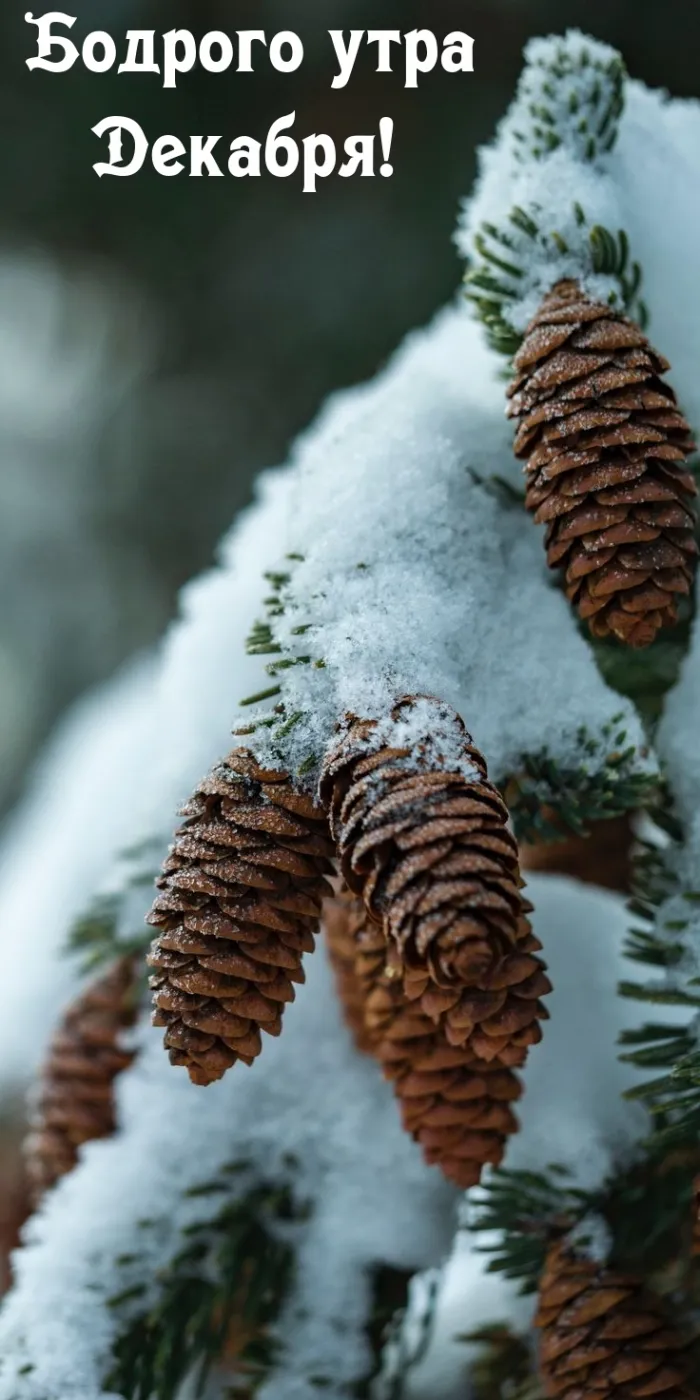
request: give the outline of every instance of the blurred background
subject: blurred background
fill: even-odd
[[[0,817],[11,808],[42,738],[71,699],[156,639],[176,607],[177,587],[210,562],[216,542],[249,496],[255,472],[284,458],[288,444],[330,390],[372,375],[407,329],[427,319],[458,285],[460,271],[450,240],[457,204],[474,177],[474,147],[488,138],[513,89],[527,37],[576,25],[622,49],[632,74],[680,95],[699,96],[700,7],[681,0],[394,0],[179,0],[77,0],[64,8],[79,17],[72,38],[106,26],[118,41],[125,28],[295,29],[304,40],[307,59],[297,74],[279,75],[263,60],[254,75],[191,73],[166,93],[155,75],[88,74],[79,64],[66,76],[27,71],[24,60],[35,52],[35,29],[24,22],[26,4],[5,0],[0,10],[0,701]],[[382,115],[394,117],[393,179],[328,179],[315,195],[302,195],[300,180],[163,180],[147,170],[129,180],[96,179],[91,167],[102,151],[89,129],[106,114],[129,114],[153,137],[161,133],[263,136],[276,117],[295,109],[297,134],[322,131],[337,137],[375,129]],[[436,71],[406,93],[402,74],[376,75],[370,55],[359,61],[348,88],[332,92],[333,56],[326,28],[341,27],[465,29],[475,38],[475,74],[456,77]]]

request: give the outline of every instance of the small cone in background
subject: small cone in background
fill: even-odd
[[[639,1279],[611,1269],[608,1265],[578,1257],[561,1242],[549,1250],[539,1289],[539,1304],[534,1323],[540,1331],[539,1363],[546,1396],[572,1400],[641,1400],[641,1396],[662,1400],[698,1400],[698,1390],[689,1384],[688,1339],[680,1332],[660,1301]]]
[[[362,1035],[356,1037],[361,1046],[373,1050],[386,1078],[392,1081],[406,1131],[419,1143],[428,1164],[438,1166],[447,1179],[464,1190],[478,1184],[485,1164],[498,1165],[503,1157],[507,1138],[520,1127],[511,1107],[522,1091],[519,1081],[509,1069],[484,1063],[467,1048],[450,1046],[443,1031],[420,1008],[407,1001],[400,978],[391,977],[386,968],[386,945],[382,929],[369,919],[361,902],[347,895],[335,901],[336,942],[342,918],[345,922],[345,947],[348,964],[354,947],[352,1020],[364,1010]],[[341,996],[349,981],[341,980]]]
[[[185,821],[178,831],[158,885],[161,890],[147,919],[160,930],[147,960],[154,971],[154,1024],[166,1027],[165,1042],[172,1064],[185,1066],[193,1082],[205,1085],[219,1079],[238,1059],[249,1065],[261,1051],[261,1030],[279,1035],[284,1005],[294,999],[294,984],[303,982],[302,955],[312,951],[323,899],[333,892],[325,876],[332,872],[333,849],[324,812],[294,787],[287,773],[262,768],[248,750],[236,749],[199,786],[183,810]]]
[[[11,1285],[10,1254],[18,1246],[21,1227],[29,1216],[32,1208],[23,1160],[23,1144],[26,1129],[20,1111],[16,1117],[12,1116],[0,1126],[0,1298]]]
[[[565,875],[583,882],[623,893],[630,893],[632,877],[632,855],[634,839],[630,817],[626,815],[619,818],[593,823],[587,836],[565,836],[560,840],[520,845],[520,860],[523,871]]]
[[[549,566],[563,569],[567,595],[597,638],[611,635],[634,648],[648,645],[661,628],[675,623],[678,598],[690,593],[697,552],[694,509],[695,481],[684,463],[695,447],[687,421],[678,408],[674,392],[661,376],[669,367],[636,324],[609,305],[591,300],[574,280],[560,281],[543,301],[514,360],[515,376],[509,388],[509,416],[518,419],[514,453],[526,461],[526,503],[537,522],[547,524],[546,545]]]
[[[392,746],[376,740],[377,723],[349,716],[325,760],[320,787],[338,847],[342,872],[351,891],[362,897],[370,917],[384,928],[390,965],[403,976],[405,992],[434,1022],[443,1022],[449,1043],[469,1047],[481,1058],[511,1066],[523,1064],[528,1048],[542,1037],[539,1023],[547,1014],[540,1000],[551,988],[526,916],[529,906],[522,896],[516,841],[507,827],[508,812],[497,790],[488,782],[484,760],[474,747],[458,714],[432,697],[410,696],[397,700],[391,715],[392,726],[412,733],[410,742]],[[447,739],[451,757],[445,760],[439,746]]]
[[[135,963],[132,958],[124,958],[91,982],[65,1013],[54,1037],[40,1078],[39,1091],[24,1149],[27,1177],[35,1205],[48,1189],[76,1164],[79,1149],[84,1143],[111,1135],[115,1128],[113,1087],[116,1077],[133,1062],[133,1054],[120,1047],[120,1034],[134,1022]]]

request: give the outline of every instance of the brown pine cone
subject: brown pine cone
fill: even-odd
[[[261,1049],[261,1030],[279,1035],[284,1005],[294,999],[293,983],[303,983],[302,954],[313,951],[323,898],[333,890],[324,876],[332,871],[333,850],[324,813],[294,787],[286,773],[261,768],[248,750],[236,749],[201,783],[182,811],[186,819],[177,831],[148,921],[160,929],[149,956],[155,1005],[154,1024],[164,1026],[171,1063],[186,1066],[193,1082],[206,1085],[220,1078],[238,1059],[250,1065]]]
[[[591,300],[574,280],[560,281],[543,301],[514,360],[516,374],[508,390],[510,416],[519,420],[514,449],[517,457],[527,459],[526,503],[536,521],[547,524],[546,544],[549,566],[564,569],[566,592],[596,637],[613,636],[634,647],[648,646],[660,628],[675,622],[677,597],[690,593],[696,555],[693,476],[683,465],[695,445],[672,388],[660,377],[669,367],[636,324],[608,305]]]
[[[522,1064],[529,1046],[542,1038],[538,1022],[547,1015],[539,998],[551,989],[525,914],[530,907],[522,897],[516,842],[507,827],[508,813],[497,791],[487,780],[485,762],[473,745],[458,714],[434,698],[410,696],[398,700],[390,716],[395,727],[407,724],[411,733],[419,720],[421,736],[401,746],[382,743],[376,722],[349,717],[325,761],[320,790],[338,846],[343,876],[353,893],[361,895],[371,918],[382,924],[388,945],[388,961],[403,976],[406,993],[435,1021],[443,1019],[450,1044],[469,1046],[483,1058],[511,1065]]]
[[[464,1190],[479,1183],[485,1164],[498,1165],[503,1157],[507,1138],[520,1128],[511,1106],[521,1096],[522,1086],[512,1071],[497,1064],[487,1064],[467,1046],[450,1046],[443,1026],[437,1025],[416,1005],[408,1002],[400,979],[386,973],[386,942],[381,928],[369,919],[359,900],[348,908],[348,917],[354,928],[358,949],[355,972],[365,1000],[365,1020],[370,1043],[387,1079],[392,1081],[406,1131],[420,1144],[427,1164],[439,1166],[446,1178]]]
[[[113,1088],[115,1078],[133,1062],[133,1054],[119,1047],[120,1034],[134,1021],[135,964],[132,958],[125,958],[114,964],[107,973],[96,978],[67,1010],[53,1039],[41,1076],[40,1087],[24,1149],[26,1168],[33,1201],[37,1203],[46,1191],[77,1163],[79,1147],[84,1143],[111,1135],[115,1128]]]
[[[550,1249],[541,1280],[535,1325],[541,1330],[540,1367],[546,1395],[564,1400],[640,1400],[641,1396],[664,1400],[698,1400],[698,1391],[688,1383],[687,1340],[666,1313],[660,1299],[648,1291],[640,1280],[590,1260],[578,1258],[560,1242]]]
[[[9,1117],[0,1123],[0,1299],[12,1284],[11,1255],[20,1243],[20,1230],[31,1213],[33,1203],[31,1199],[23,1158],[25,1130],[19,1116],[15,1117],[14,1110],[10,1109]]]
[[[365,1011],[366,993],[360,982],[356,968],[358,953],[358,936],[366,921],[366,914],[362,902],[343,894],[325,901],[323,908],[323,924],[330,961],[335,977],[336,987],[346,1023],[351,1032],[357,1049],[363,1053],[369,1053],[374,1046],[366,1025]],[[382,936],[382,947],[385,952],[385,944]]]

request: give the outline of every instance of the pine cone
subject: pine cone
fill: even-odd
[[[692,474],[682,465],[694,448],[688,424],[678,408],[673,390],[660,377],[670,366],[651,346],[638,326],[610,306],[590,299],[575,281],[560,281],[543,301],[516,356],[508,414],[519,420],[514,449],[517,457],[527,459],[526,503],[537,521],[547,524],[546,543],[549,566],[565,570],[566,593],[597,637],[612,635],[634,647],[648,646],[660,628],[675,622],[677,597],[690,592],[697,550],[692,499],[696,490]]]
[[[356,968],[358,953],[358,935],[366,921],[366,914],[362,903],[348,895],[340,895],[324,902],[323,910],[323,924],[331,965],[334,972],[337,991],[347,1025],[353,1037],[357,1049],[363,1053],[371,1052],[374,1042],[367,1029],[365,1015],[366,993],[360,982]],[[386,950],[382,937],[382,949]]]
[[[279,1035],[284,1005],[294,999],[293,983],[303,983],[302,954],[313,950],[323,897],[333,892],[324,875],[332,870],[333,849],[324,815],[305,794],[296,791],[286,773],[262,769],[248,750],[236,749],[201,783],[182,811],[186,819],[176,834],[148,922],[160,928],[147,962],[156,970],[151,982],[155,1005],[154,1024],[164,1026],[171,1063],[186,1066],[193,1082],[206,1085],[220,1078],[238,1059],[249,1065],[261,1050],[260,1030]]]
[[[133,996],[135,981],[135,967],[132,958],[119,960],[106,974],[95,979],[67,1010],[54,1037],[41,1075],[40,1088],[24,1149],[27,1174],[33,1200],[36,1205],[47,1190],[76,1165],[79,1147],[84,1143],[111,1135],[115,1128],[113,1088],[115,1078],[132,1063],[133,1055],[119,1047],[120,1033],[132,1024],[134,1019]]]
[[[338,741],[325,761],[320,790],[338,846],[343,875],[352,892],[362,896],[370,917],[384,926],[391,968],[401,971],[407,996],[436,1022],[444,1019],[446,1035],[452,1045],[466,1045],[482,1058],[516,1066],[524,1061],[528,1047],[542,1038],[538,1022],[547,1015],[539,998],[551,989],[525,914],[530,907],[522,897],[516,843],[506,824],[509,815],[496,789],[487,781],[485,764],[456,713],[433,698],[416,696],[398,699],[390,717],[397,733],[403,726],[412,738],[401,746],[384,744],[376,722],[348,717]]]
[[[408,1002],[400,979],[386,973],[386,942],[381,928],[369,919],[359,900],[347,911],[357,942],[356,976],[365,1000],[365,1020],[369,1039],[386,1078],[392,1081],[406,1131],[420,1144],[427,1164],[439,1166],[446,1178],[464,1190],[479,1183],[484,1165],[501,1163],[508,1137],[520,1128],[511,1106],[522,1094],[522,1085],[510,1069],[485,1063],[467,1046],[450,1046],[443,1027],[434,1023],[419,1007]]]
[[[551,1247],[540,1284],[538,1310],[534,1324],[541,1330],[540,1367],[546,1395],[564,1400],[639,1400],[640,1396],[663,1400],[698,1400],[698,1392],[688,1384],[687,1341],[664,1310],[660,1299],[648,1291],[640,1280],[590,1260],[578,1258],[561,1243]]]
[[[23,1159],[24,1127],[10,1108],[10,1116],[0,1124],[0,1299],[12,1284],[11,1255],[20,1243],[20,1231],[32,1210],[32,1203]]]

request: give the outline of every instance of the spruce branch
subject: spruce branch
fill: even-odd
[[[565,1238],[574,1242],[577,1252],[595,1252],[596,1236],[601,1228],[608,1234],[610,1263],[648,1278],[675,1265],[689,1243],[688,1232],[693,1186],[699,1155],[698,1149],[669,1153],[666,1144],[652,1143],[634,1161],[615,1169],[597,1189],[584,1191],[576,1187],[570,1170],[556,1163],[540,1171],[497,1169],[467,1203],[465,1228],[474,1233],[489,1232],[496,1239],[475,1248],[491,1256],[487,1269],[519,1282],[522,1293],[536,1292],[551,1244]]]
[[[624,980],[619,987],[620,994],[646,1005],[684,1007],[695,1014],[686,1026],[659,1018],[620,1034],[621,1059],[652,1075],[627,1091],[627,1098],[644,1102],[656,1123],[652,1143],[660,1146],[694,1144],[700,1129],[700,1052],[697,1029],[700,1018],[700,977],[693,972],[700,890],[687,886],[683,868],[693,864],[684,860],[684,833],[676,815],[668,791],[653,817],[664,840],[654,837],[640,842],[633,864],[633,889],[629,909],[637,921],[629,930],[625,951],[628,958],[651,973],[647,980]]]
[[[292,611],[293,603],[290,589],[292,570],[265,571],[264,577],[270,586],[270,592],[264,599],[265,617],[255,621],[247,638],[246,649],[249,655],[270,657],[265,669],[275,683],[239,700],[240,705],[253,711],[249,721],[234,730],[236,737],[250,736],[262,730],[269,731],[270,751],[284,762],[283,742],[297,725],[305,719],[305,712],[290,708],[284,697],[284,672],[300,666],[307,666],[318,671],[325,669],[325,661],[311,652],[297,649],[314,625],[311,620],[301,621],[281,634],[279,620]],[[296,776],[303,777],[315,764],[315,758],[309,758],[298,770]],[[292,564],[304,562],[304,555],[290,552],[285,559]],[[258,709],[271,699],[277,701],[270,711]]]
[[[697,1045],[697,1036],[679,1035],[669,1045],[668,1059],[674,1058],[671,1070],[627,1092],[627,1098],[643,1100],[654,1117],[655,1125],[652,1142],[660,1148],[684,1147],[697,1143],[700,1133],[700,1050]],[[686,1049],[692,1039],[692,1049]],[[649,1047],[649,1060],[652,1053]],[[622,1058],[632,1059],[631,1055]]]
[[[596,275],[609,278],[608,303],[633,317],[644,330],[648,321],[647,307],[640,297],[642,275],[640,264],[631,258],[629,238],[623,229],[614,233],[599,224],[591,224],[580,204],[572,205],[567,228],[552,230],[545,227],[543,209],[534,204],[526,210],[515,205],[502,227],[486,221],[473,237],[474,252],[465,276],[465,295],[484,327],[488,343],[500,354],[512,359],[522,345],[523,333],[513,320],[514,309],[523,298],[537,270],[550,285],[565,275],[585,279]],[[550,269],[558,266],[560,271],[550,276]]]
[[[474,1400],[544,1400],[544,1394],[536,1370],[536,1361],[531,1340],[515,1333],[507,1323],[489,1325],[473,1332],[460,1335],[457,1340],[480,1348],[480,1353],[469,1368],[469,1387]]]
[[[171,1400],[187,1378],[194,1378],[194,1394],[200,1396],[213,1369],[220,1361],[229,1366],[252,1397],[276,1364],[278,1347],[273,1328],[293,1279],[294,1251],[289,1238],[289,1223],[303,1218],[304,1212],[295,1202],[289,1186],[262,1183],[231,1201],[213,1218],[187,1227],[183,1246],[156,1279],[155,1301],[142,1308],[138,1306],[140,1288],[129,1288],[111,1298],[111,1308],[125,1319],[113,1348],[114,1363],[104,1386],[128,1400]],[[200,1194],[219,1190],[230,1195],[231,1181],[208,1182]]]
[[[479,1251],[492,1256],[487,1266],[488,1272],[502,1273],[508,1278],[519,1282],[521,1293],[535,1292],[551,1239],[568,1232],[591,1208],[592,1197],[574,1187],[567,1169],[556,1163],[542,1171],[501,1169],[494,1171],[467,1203],[465,1228],[478,1235],[486,1232],[499,1235],[497,1241],[475,1246]]]
[[[162,853],[162,842],[154,837],[122,852],[118,859],[113,889],[97,893],[69,929],[66,952],[77,957],[82,971],[88,973],[109,965],[122,957],[138,957],[146,953],[150,940],[149,930],[144,926],[142,909],[135,910],[137,897],[152,888]]]
[[[541,159],[564,145],[576,159],[586,162],[597,162],[614,148],[624,107],[625,66],[620,54],[575,32],[570,32],[561,38],[531,41],[526,50],[526,62],[520,78],[508,125],[513,155],[518,162]]]
[[[658,775],[644,766],[646,755],[629,742],[622,714],[615,714],[595,735],[582,725],[576,734],[576,758],[564,764],[555,760],[546,745],[534,753],[523,754],[517,772],[500,783],[518,839],[525,842],[556,841],[569,831],[584,836],[593,823],[610,820],[655,804],[659,786]]]

